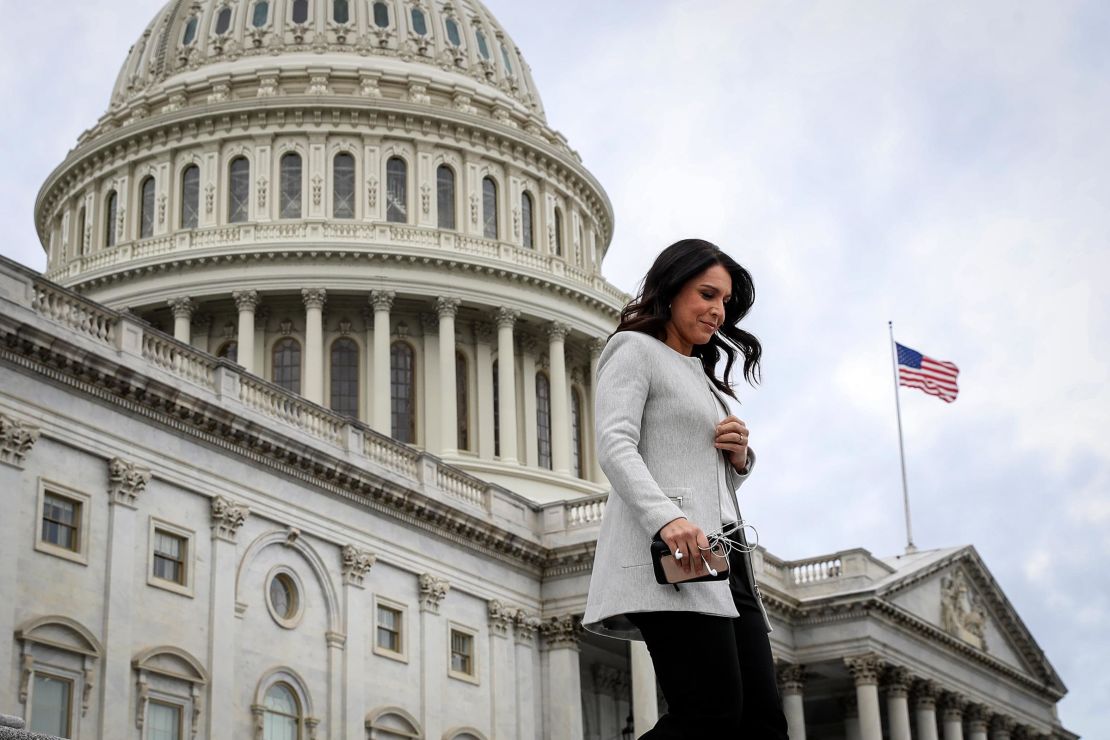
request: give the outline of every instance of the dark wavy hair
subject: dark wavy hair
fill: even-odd
[[[667,336],[665,326],[671,315],[669,305],[685,283],[716,264],[725,268],[731,276],[732,284],[731,296],[724,305],[725,315],[723,323],[707,344],[694,345],[692,355],[700,358],[705,372],[713,384],[724,393],[738,400],[730,385],[715,376],[715,369],[722,352],[728,357],[723,376],[729,379],[738,349],[744,355],[744,376],[752,386],[759,382],[762,347],[754,335],[735,326],[749,312],[754,300],[754,286],[750,273],[716,245],[702,239],[683,239],[665,248],[658,256],[641,282],[636,297],[623,308],[617,328],[609,337],[621,331],[639,331],[664,342]]]

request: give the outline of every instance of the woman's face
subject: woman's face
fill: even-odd
[[[671,303],[671,319],[667,322],[668,336],[667,343],[684,354],[692,354],[692,346],[708,343],[725,318],[725,302],[731,297],[732,283],[731,276],[723,266],[715,264],[687,282],[674,297]]]

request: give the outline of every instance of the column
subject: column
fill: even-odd
[[[420,718],[426,738],[438,738],[444,731],[441,707],[446,685],[447,638],[442,623],[438,618],[440,605],[451,586],[446,580],[425,572],[418,577],[420,612],[421,714]]]
[[[911,727],[908,709],[908,691],[913,679],[907,668],[900,666],[892,666],[886,672],[884,686],[887,696],[888,720],[890,736],[890,740],[911,740]]]
[[[552,322],[547,328],[551,389],[552,464],[554,472],[569,475],[570,469],[570,444],[569,409],[565,352],[565,339],[570,327],[563,322]]]
[[[391,435],[391,338],[390,313],[395,297],[395,292],[391,290],[376,290],[371,292],[370,301],[374,313],[373,322],[373,364],[372,413],[370,425],[377,431],[385,435]]]
[[[597,453],[595,420],[597,363],[606,343],[604,339],[596,338],[589,343],[589,377],[588,381],[589,395],[586,412],[588,423],[584,424],[588,442],[586,446],[588,455],[590,459],[591,473],[590,478],[594,483],[604,484],[606,479],[600,465]]]
[[[487,322],[481,321],[472,325],[475,348],[475,369],[477,382],[476,405],[477,415],[474,433],[476,437],[476,449],[481,460],[494,460],[493,388],[492,359],[493,325]]]
[[[996,714],[991,718],[990,725],[990,740],[1010,740],[1016,724],[1014,719],[1005,715]]]
[[[237,349],[238,364],[242,366],[247,372],[256,373],[258,369],[254,368],[254,340],[255,334],[254,315],[259,303],[259,294],[256,290],[234,291],[233,296],[239,315],[238,326]]]
[[[344,713],[341,726],[337,729],[332,724],[330,731],[335,738],[362,738],[365,733],[365,717],[367,712],[364,682],[367,651],[366,638],[371,621],[367,619],[366,608],[367,597],[364,588],[364,579],[377,559],[375,554],[347,544],[341,551],[344,609],[344,621],[346,632],[346,643],[342,658],[342,675],[341,690]]]
[[[305,355],[303,395],[308,401],[323,405],[324,374],[322,310],[326,300],[326,290],[322,288],[303,288],[302,296],[306,311],[305,338]]]
[[[439,346],[440,402],[441,416],[439,425],[441,429],[441,453],[447,455],[457,454],[458,444],[458,417],[459,410],[457,406],[455,334],[455,320],[461,301],[458,297],[439,296],[436,302],[436,309],[439,321]],[[462,413],[467,413],[463,408]]]
[[[132,638],[134,562],[140,541],[136,535],[136,503],[148,486],[151,476],[150,470],[119,458],[112,458],[108,463],[109,524],[104,603],[104,670],[100,712],[100,736],[107,738],[124,738],[132,736],[134,716],[130,711]]]
[[[943,740],[963,740],[963,718],[968,702],[964,697],[952,692],[944,692],[941,700],[942,714]]]
[[[601,738],[619,737],[624,718],[619,711],[620,700],[625,688],[623,671],[613,666],[602,664],[591,665],[594,693],[596,700],[596,731]],[[588,723],[583,716],[583,729]]]
[[[515,651],[511,633],[516,610],[507,607],[498,600],[487,601],[489,625],[489,649],[488,653],[490,669],[490,716],[493,724],[492,733],[493,738],[512,738],[517,737],[518,698],[513,686],[516,682]]]
[[[506,736],[512,738],[532,738],[538,736],[537,727],[538,702],[535,677],[535,635],[542,621],[536,616],[518,608],[513,616],[514,638],[514,658],[516,670],[514,685],[516,700],[516,733]]]
[[[12,597],[17,591],[17,569],[15,565],[23,555],[21,547],[25,540],[20,533],[30,531],[30,524],[18,514],[26,509],[20,506],[20,498],[30,497],[33,502],[34,479],[24,474],[24,464],[41,432],[39,427],[26,424],[22,420],[0,413],[0,503],[6,515],[0,517],[0,562],[7,567],[0,567],[0,593],[5,595],[0,604],[0,668],[9,672],[15,661],[14,647],[15,615],[16,599]],[[0,711],[17,712],[15,675],[7,674],[0,681]],[[41,514],[32,507],[27,507],[36,520]],[[32,526],[39,527],[37,522]]]
[[[207,738],[212,739],[227,735],[231,728],[242,725],[237,712],[235,698],[237,687],[235,674],[236,660],[235,633],[237,626],[237,616],[235,606],[235,584],[238,561],[236,543],[237,534],[249,515],[249,507],[217,495],[211,502],[211,551],[210,578],[211,600],[208,627],[210,686]]]
[[[546,669],[544,706],[547,716],[546,726],[548,731],[545,737],[549,740],[581,740],[583,733],[579,660],[580,651],[578,643],[582,628],[578,616],[570,614],[553,618],[542,623],[541,629],[544,639],[544,661]]]
[[[423,418],[423,444],[426,451],[440,456],[447,431],[441,428],[441,413],[439,339],[438,340],[439,320],[436,314],[429,312],[420,312],[419,319],[422,327],[424,360],[422,371],[418,362],[418,374],[423,376],[417,380],[423,385],[423,404],[417,403]],[[421,425],[417,424],[418,440]],[[419,401],[420,394],[416,394]]]
[[[861,740],[882,740],[881,719],[878,695],[878,674],[883,664],[875,654],[864,655],[843,658],[855,682]]]
[[[168,301],[168,304],[171,308],[174,318],[174,336],[177,340],[187,344],[191,342],[191,320],[195,309],[195,305],[189,297],[179,297]]]
[[[652,661],[645,642],[641,640],[630,640],[630,659],[632,690],[632,707],[634,735],[638,737],[650,730],[657,722],[659,717],[657,696],[656,677]]]
[[[515,357],[513,337],[513,325],[521,313],[517,310],[502,306],[497,310],[496,317],[498,329],[498,384],[500,447],[501,461],[505,463],[518,463],[517,442],[517,412],[515,372]]]
[[[938,740],[935,708],[939,689],[934,681],[926,679],[919,679],[913,683],[914,700],[916,719],[916,740]]]
[[[989,710],[983,704],[970,704],[965,711],[965,715],[968,721],[968,740],[987,740],[988,736],[988,728]]]
[[[791,740],[806,740],[806,735],[803,694],[806,676],[804,666],[796,664],[777,663],[778,680],[782,697],[783,708],[788,724],[788,735]]]

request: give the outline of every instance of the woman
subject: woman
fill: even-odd
[[[724,376],[728,378],[738,349],[743,353],[745,377],[754,381],[762,349],[756,337],[735,326],[753,305],[754,293],[750,274],[713,243],[687,238],[661,251],[643,281],[639,296],[622,311],[620,323],[599,357],[596,376],[595,417],[598,460],[612,487],[600,527],[583,626],[594,633],[645,642],[669,710],[643,738],[787,738],[786,720],[781,706],[767,633],[772,631],[746,550],[736,493],[756,463],[745,422],[730,413],[723,396],[736,396],[714,373],[722,351],[727,357]],[[682,584],[679,588],[656,583],[648,548],[657,532],[688,573],[705,574],[708,534],[722,534],[731,541],[729,579]]]

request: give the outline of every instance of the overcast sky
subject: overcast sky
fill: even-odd
[[[718,243],[753,273],[756,304],[745,324],[764,344],[763,383],[737,388],[760,467],[743,490],[744,514],[759,527],[761,544],[783,558],[800,558],[859,546],[883,557],[903,552],[905,541],[888,319],[899,342],[960,367],[960,397],[951,405],[914,389],[900,389],[915,544],[921,549],[973,544],[1070,689],[1060,708],[1065,727],[1091,738],[1110,736],[1110,434],[1100,430],[1110,416],[1110,295],[1100,282],[1110,270],[1110,43],[1110,5],[1099,2],[774,2],[629,0],[623,2],[488,0],[532,67],[552,126],[566,134],[614,202],[617,227],[603,273],[631,293],[657,253],[676,238],[698,236]],[[0,117],[2,253],[40,270],[45,264],[32,224],[33,199],[41,182],[105,108],[118,66],[162,0],[86,0],[55,5],[0,0],[10,27],[0,58],[5,115]]]

